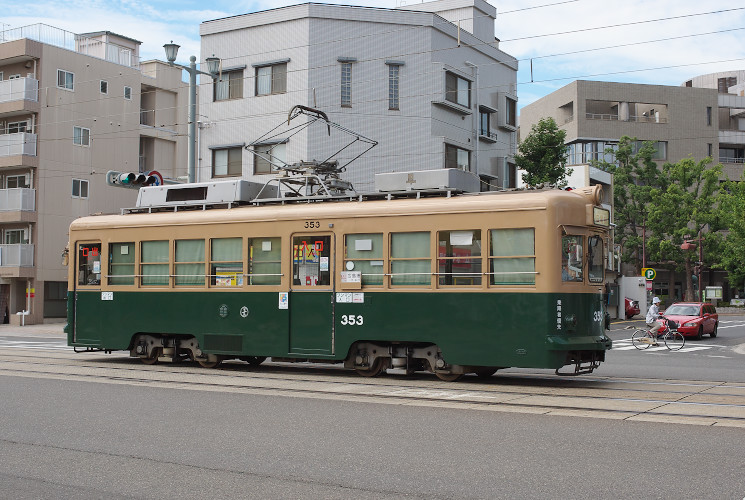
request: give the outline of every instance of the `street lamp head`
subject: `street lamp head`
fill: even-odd
[[[211,75],[215,75],[219,72],[221,60],[213,54],[211,57],[207,57],[206,59],[208,71]]]
[[[174,44],[172,40],[171,43],[163,45],[166,53],[166,57],[169,63],[172,64],[175,62],[180,45]]]

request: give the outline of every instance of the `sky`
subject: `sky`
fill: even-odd
[[[488,0],[497,10],[495,36],[501,40],[500,49],[519,60],[518,85],[519,107],[524,106],[578,79],[668,85],[677,86],[694,76],[721,71],[745,69],[745,6],[741,0],[545,0]],[[199,24],[205,21],[300,3],[292,0],[213,0],[209,2],[190,0],[80,0],[73,2],[54,0],[5,0],[0,27],[5,30],[40,23],[76,33],[110,31],[141,41],[141,59],[165,59],[162,45],[172,40],[181,46],[177,63],[188,64],[189,55],[200,56]],[[415,0],[332,0],[325,3],[391,8],[419,3]]]

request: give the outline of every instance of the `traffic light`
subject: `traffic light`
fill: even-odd
[[[138,189],[141,187],[155,185],[162,185],[162,178],[158,172],[153,171],[146,173],[122,172],[109,170],[106,175],[106,180],[107,184],[113,186]]]

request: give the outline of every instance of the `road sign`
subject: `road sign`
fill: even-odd
[[[643,277],[647,280],[654,280],[656,276],[656,271],[652,268],[642,268],[642,273]]]

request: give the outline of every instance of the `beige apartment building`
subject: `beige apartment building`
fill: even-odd
[[[73,34],[47,25],[39,24],[0,32],[0,321],[31,324],[41,322],[44,317],[62,317],[66,315],[67,270],[62,261],[69,225],[75,218],[95,213],[114,213],[135,204],[137,191],[107,186],[105,178],[107,170],[141,172],[157,169],[164,177],[175,178],[186,171],[186,123],[188,90],[181,80],[181,70],[159,61],[139,62],[139,41],[108,32]]]

